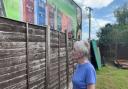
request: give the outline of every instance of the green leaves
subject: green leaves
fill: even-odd
[[[122,6],[118,8],[114,11],[114,14],[117,20],[118,24],[123,24],[124,25],[128,24],[128,3],[127,3]]]
[[[112,25],[110,24],[106,24],[106,26],[102,28],[101,29],[97,34],[97,35],[99,38],[99,44],[101,45],[105,45],[119,43],[128,43],[128,3],[127,3],[122,6],[118,8],[114,11],[114,14],[117,20],[117,24]]]

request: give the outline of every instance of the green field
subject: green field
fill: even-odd
[[[128,70],[120,69],[119,69],[115,67],[109,66],[105,66],[107,67],[103,67],[100,71],[97,71],[97,80],[96,89],[128,89]]]

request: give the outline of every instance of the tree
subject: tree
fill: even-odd
[[[114,11],[114,14],[117,20],[118,24],[120,24],[121,26],[121,24],[125,25],[128,24],[128,3],[127,3],[122,6],[118,8]]]
[[[105,27],[101,28],[101,29],[97,34],[97,35],[99,39],[99,44],[102,45],[107,45],[109,43],[110,45],[110,41],[113,45],[114,42],[123,42],[128,43],[128,3],[127,3],[122,6],[118,8],[114,11],[114,14],[118,24],[110,25],[112,24],[107,24]]]
[[[112,25],[110,24],[106,24],[105,27],[101,28],[101,29],[97,34],[98,39],[99,37],[99,44],[101,45],[105,45],[113,41],[112,40],[112,39],[110,35],[111,35],[112,27]]]
[[[126,45],[128,45],[128,4],[125,4],[125,5],[118,8],[114,11],[114,14],[117,21],[117,23],[112,25],[110,24],[106,24],[105,27],[101,28],[99,32],[98,31],[97,35],[99,39],[99,45],[101,49],[102,55],[103,56],[107,58],[109,57],[111,60],[111,58],[113,59],[117,59],[118,51],[116,50],[120,48],[119,47]]]

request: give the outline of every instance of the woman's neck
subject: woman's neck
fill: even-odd
[[[88,58],[84,57],[79,59],[78,58],[78,63],[81,64],[87,63],[88,62]]]

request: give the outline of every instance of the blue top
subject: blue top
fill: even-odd
[[[95,84],[96,82],[96,73],[94,68],[90,62],[82,64],[77,64],[76,69],[72,77],[73,89],[87,89],[87,85],[91,84]]]

